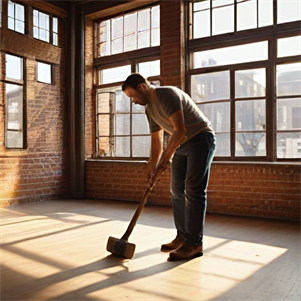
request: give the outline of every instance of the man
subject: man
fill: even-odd
[[[206,208],[206,194],[210,168],[215,149],[215,137],[209,121],[189,96],[178,88],[166,86],[160,87],[151,85],[144,77],[136,73],[130,75],[122,86],[123,92],[136,104],[144,106],[149,122],[151,134],[151,150],[148,165],[148,177],[151,181],[157,169],[166,167],[172,156],[171,171],[171,198],[175,225],[177,230],[176,238],[171,242],[161,246],[161,252],[170,252],[170,260],[189,259],[202,255],[203,231]],[[162,153],[162,130],[168,132],[171,136],[167,145]]]

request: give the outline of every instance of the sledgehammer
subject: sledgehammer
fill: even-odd
[[[154,186],[166,168],[166,164],[165,166],[159,166],[152,178],[152,180],[145,191],[141,200],[134,214],[126,231],[121,239],[115,238],[110,236],[107,243],[107,251],[118,257],[123,257],[127,259],[131,259],[133,257],[135,249],[135,244],[128,242],[128,239],[133,230],[134,227],[143,209],[148,197]]]

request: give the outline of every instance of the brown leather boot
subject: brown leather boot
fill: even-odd
[[[161,252],[169,252],[177,249],[183,245],[185,241],[184,240],[182,237],[178,236],[176,238],[169,243],[165,244],[164,243],[161,247]]]
[[[181,247],[174,251],[170,252],[170,256],[169,260],[177,260],[190,259],[204,255],[203,254],[203,249],[202,245],[198,245],[198,246],[185,242]]]

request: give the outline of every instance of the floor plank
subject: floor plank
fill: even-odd
[[[295,301],[301,299],[300,246],[300,223],[293,222],[221,215],[207,214],[204,241],[204,256],[188,261],[167,262],[168,254],[160,252],[160,245],[173,239],[175,235],[171,207],[145,207],[129,240],[136,245],[134,257],[130,260],[115,257],[106,251],[106,244],[109,236],[120,238],[125,230],[138,204],[125,202],[85,200],[60,200],[11,206],[0,210],[1,224],[1,300],[121,300],[184,300],[201,300]]]

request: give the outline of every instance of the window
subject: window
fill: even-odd
[[[18,4],[11,1],[8,1],[8,28],[12,30],[16,31],[23,34],[25,33],[25,10],[23,5]]]
[[[150,148],[150,134],[147,120],[143,106],[133,104],[130,99],[125,95],[121,89],[121,85],[127,76],[131,74],[131,70],[130,65],[123,66],[99,70],[102,85],[111,83],[109,87],[96,89],[96,155],[99,157],[134,158],[148,157]],[[158,76],[160,72],[160,60],[141,62],[136,65],[136,71],[141,73],[146,77],[150,77],[154,78]],[[114,84],[119,81],[118,85]]]
[[[301,87],[301,65],[300,61],[301,49],[300,23],[301,15],[300,11],[301,0],[295,0],[288,1],[282,0],[272,1],[244,0],[208,0],[204,1],[190,1],[190,18],[191,22],[188,48],[190,55],[188,75],[190,80],[190,92],[193,99],[211,121],[216,132],[217,144],[216,159],[239,160],[265,160],[296,159],[301,158]],[[264,27],[272,26],[273,30],[268,30]],[[291,23],[286,27],[282,26],[283,23]]]
[[[53,83],[52,82],[52,67],[50,64],[39,62],[37,62],[37,81],[49,84]]]
[[[58,18],[52,16],[48,14],[42,12],[35,9],[33,9],[33,37],[40,40],[50,43],[56,46],[58,46]]]
[[[24,122],[24,113],[23,76],[23,58],[22,58],[8,54],[5,55],[6,63],[6,78],[5,88],[6,104],[5,127],[5,146],[8,148],[23,148],[25,144],[24,137],[24,131],[25,127]]]
[[[154,6],[152,7],[143,9],[121,15],[115,17],[95,24],[95,51],[96,49],[95,57],[99,57],[145,48],[160,45],[160,15],[159,6]]]

